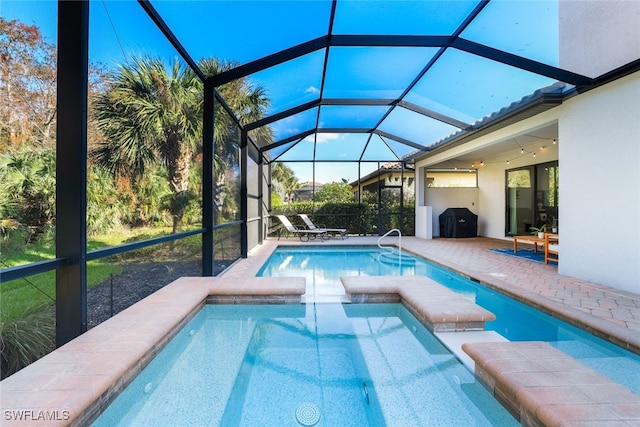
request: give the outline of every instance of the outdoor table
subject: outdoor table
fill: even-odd
[[[534,252],[538,253],[538,245],[544,247],[544,238],[538,238],[537,235],[518,235],[513,237],[513,247],[514,253],[517,253],[517,246],[518,242],[526,242],[534,244]]]

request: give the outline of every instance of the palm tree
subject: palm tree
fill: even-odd
[[[295,175],[291,175],[285,179],[282,183],[284,187],[286,196],[289,203],[294,202],[295,192],[303,186]]]
[[[276,161],[272,168],[272,177],[273,181],[279,183],[283,190],[284,194],[281,194],[287,202],[292,202],[296,191],[301,187],[301,185],[293,170],[284,164]]]
[[[201,149],[203,85],[195,73],[175,60],[168,71],[160,59],[142,57],[124,65],[111,77],[111,89],[96,99],[94,113],[97,126],[106,138],[92,153],[92,157],[97,163],[110,169],[114,175],[127,177],[135,181],[141,177],[150,165],[159,163],[165,166],[173,195],[169,206],[174,219],[173,228],[175,233],[188,202],[196,196],[188,191],[190,168],[195,156]],[[221,89],[222,94],[243,122],[252,121],[262,116],[268,102],[261,88],[254,88],[242,79],[230,83]],[[233,128],[227,115],[216,114],[214,129],[217,162],[216,169],[223,169],[223,165],[232,164],[228,154],[235,151],[226,149]],[[235,64],[221,62],[215,59],[205,59],[200,64],[205,74],[213,75],[230,68]]]

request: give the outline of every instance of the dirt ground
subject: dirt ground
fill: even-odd
[[[180,277],[187,276],[201,276],[202,269],[200,260],[178,261],[146,262],[126,262],[121,264],[122,272],[112,277],[88,291],[87,298],[87,315],[88,329],[95,326]],[[229,266],[230,262],[216,261],[216,272],[220,271]]]

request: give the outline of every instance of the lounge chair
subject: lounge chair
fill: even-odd
[[[343,240],[347,236],[348,237],[346,229],[332,228],[327,228],[323,226],[320,227],[316,226],[306,214],[297,214],[303,221],[309,230],[324,230],[328,235],[333,234],[339,234]]]
[[[302,242],[314,239],[319,236],[323,240],[327,239],[328,237],[327,231],[319,229],[311,230],[313,229],[301,229],[293,225],[285,215],[275,215],[279,220],[288,232],[299,237]]]

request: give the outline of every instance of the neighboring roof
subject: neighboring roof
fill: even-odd
[[[380,176],[391,173],[391,174],[395,173],[410,172],[412,177],[415,168],[405,164],[403,168],[403,162],[389,162],[381,165],[379,169],[370,173],[367,175],[359,179],[349,183],[352,187],[357,186],[359,182],[361,183],[372,179],[376,179]]]
[[[322,187],[326,184],[318,182],[317,182],[303,182],[305,183],[301,183],[301,188],[300,186],[299,190],[303,190],[309,188],[315,188]]]
[[[392,172],[411,171],[415,170],[412,167],[408,167],[401,162],[389,162],[380,166],[379,170],[381,171],[388,172]],[[372,173],[374,174],[378,172],[377,171]]]

